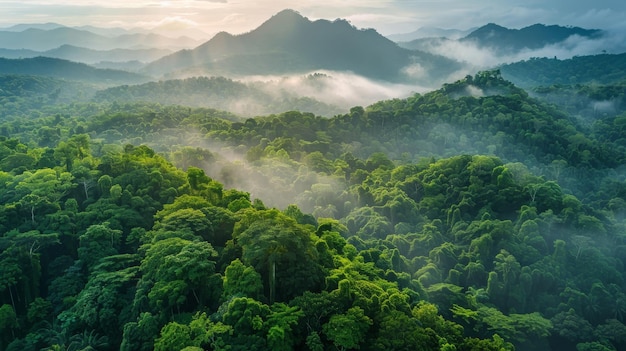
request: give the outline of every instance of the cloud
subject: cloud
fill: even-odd
[[[198,28],[198,23],[186,17],[179,15],[175,16],[168,16],[156,21],[152,21],[138,22],[137,25],[139,27],[154,28],[162,30],[169,30],[176,31],[187,30],[191,28]]]
[[[244,78],[247,83],[262,82],[260,86],[269,93],[282,95],[285,91],[298,96],[310,97],[325,103],[347,109],[356,105],[367,106],[377,101],[390,99],[407,97],[417,92],[422,93],[433,88],[413,85],[376,82],[361,76],[350,73],[324,70],[319,70],[308,74],[288,76],[256,76]]]
[[[534,57],[556,57],[560,59],[567,59],[577,56],[594,55],[604,53],[617,53],[626,52],[626,31],[606,31],[603,37],[596,39],[592,39],[575,35],[562,42],[550,45],[534,50],[528,49],[508,54],[500,54],[492,48],[480,47],[473,43],[449,40],[441,41],[432,41],[424,46],[424,50],[462,62],[466,65],[465,72],[470,73],[483,69],[494,67],[501,64],[516,62]],[[462,72],[457,72],[454,76],[459,76]]]

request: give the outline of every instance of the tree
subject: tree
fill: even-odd
[[[244,265],[239,259],[234,259],[226,269],[223,278],[223,298],[228,299],[233,296],[246,296],[258,300],[262,297],[263,287],[260,274],[255,271],[253,267]]]
[[[141,270],[144,274],[143,280],[153,284],[148,293],[148,298],[155,311],[180,311],[180,307],[190,298],[198,305],[207,305],[221,294],[221,279],[216,275],[214,258],[218,254],[209,243],[205,242],[185,240],[177,237],[170,237],[145,246],[146,255],[141,264]]]
[[[303,317],[304,313],[296,306],[289,306],[282,303],[275,303],[271,308],[272,312],[268,317],[265,323],[268,329],[267,334],[267,344],[272,350],[283,351],[293,350],[294,346],[297,342],[293,327],[298,324],[299,319]]]
[[[432,341],[421,326],[418,320],[412,318],[404,313],[396,310],[392,310],[383,315],[380,325],[377,338],[374,345],[376,349],[387,350],[429,350],[432,345]]]
[[[123,328],[123,336],[120,348],[121,351],[149,351],[154,349],[154,341],[157,337],[159,332],[159,327],[157,319],[150,312],[144,312],[139,315],[136,322],[130,322],[125,324]]]
[[[607,341],[611,343],[616,350],[622,350],[626,344],[626,325],[619,321],[615,319],[608,319],[602,324],[598,325],[594,331],[594,336],[598,339],[602,341]]]
[[[94,267],[98,264],[99,260],[105,257],[117,254],[119,249],[122,231],[110,228],[109,223],[91,225],[85,233],[80,236],[80,245],[78,249],[78,258],[85,264],[89,271],[92,271]]]
[[[161,329],[160,336],[155,341],[153,350],[158,351],[181,350],[188,346],[194,346],[191,336],[191,331],[189,326],[174,322],[170,322]]]
[[[210,347],[215,350],[222,350],[227,348],[227,345],[224,339],[226,337],[232,335],[233,331],[232,327],[224,324],[220,321],[216,322],[212,321],[206,313],[196,313],[193,317],[192,321],[189,324],[191,335],[193,337],[194,345],[198,345],[205,348]]]
[[[19,325],[15,311],[11,305],[5,304],[0,307],[0,345],[3,349],[7,345],[9,341],[15,338],[15,329],[18,329]]]
[[[262,331],[264,322],[271,311],[268,306],[248,297],[237,297],[230,300],[227,304],[226,310],[222,317],[222,322],[228,325],[232,326],[235,335],[244,334],[249,335],[258,334]]]
[[[269,289],[269,300],[272,304],[278,296],[279,300],[288,299],[310,289],[314,289],[320,282],[320,275],[321,271],[316,261],[317,252],[311,239],[311,232],[291,218],[276,210],[246,211],[242,220],[238,222],[233,236],[242,249],[242,258],[244,263],[251,265],[266,278]]]
[[[24,177],[17,185],[15,189],[24,194],[22,201],[26,206],[29,211],[29,217],[33,225],[36,221],[35,210],[44,205],[50,205],[57,208],[59,207],[59,200],[66,196],[75,185],[72,183],[73,177],[70,173],[66,172],[57,173],[54,169],[41,169],[34,172],[25,172]]]
[[[337,348],[341,350],[352,349],[358,349],[364,340],[368,330],[373,323],[371,319],[365,315],[363,309],[355,305],[344,314],[339,314],[333,315],[327,323],[323,325],[323,331],[327,338],[332,341]]]

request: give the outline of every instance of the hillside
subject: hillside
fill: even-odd
[[[549,58],[534,58],[501,66],[501,72],[505,78],[524,88],[540,86],[547,86],[555,84],[613,84],[625,81],[626,65],[626,53],[620,54],[605,54],[574,57],[570,59],[564,60]]]
[[[141,85],[114,87],[98,92],[93,99],[99,102],[107,101],[120,103],[137,102],[147,102],[171,105],[182,105],[196,107],[208,107],[232,112],[244,116],[255,116],[292,110],[311,112],[319,115],[330,116],[343,112],[341,108],[335,106],[331,106],[311,98],[303,97],[297,95],[284,89],[279,91],[261,83],[255,84],[247,84],[220,77],[197,77],[181,80],[171,80],[146,83]]]
[[[88,82],[103,86],[107,86],[123,84],[140,83],[149,80],[146,76],[129,72],[109,69],[98,69],[84,64],[58,59],[43,57],[34,57],[36,58],[16,59],[8,59],[0,58],[0,74],[17,75],[34,75],[59,78],[84,82]]]
[[[454,71],[459,66],[453,61],[425,53],[406,50],[401,48],[372,29],[362,30],[357,29],[344,20],[327,21],[323,20],[311,21],[292,10],[286,10],[277,14],[251,32],[235,36],[223,32],[218,34],[207,42],[192,50],[183,50],[156,61],[145,67],[148,74],[166,74],[174,72],[184,72],[224,75],[263,75],[301,73],[322,69],[341,71],[348,71],[374,79],[390,81],[399,81],[415,79],[436,80]],[[422,77],[410,77],[410,66],[418,63],[424,70]]]
[[[141,49],[127,49],[95,50],[69,45],[63,45],[57,48],[45,51],[0,49],[0,57],[11,59],[26,58],[32,58],[40,56],[67,60],[77,62],[92,64],[103,62],[117,62],[140,61],[145,63],[152,61],[172,53],[172,50],[155,48]]]

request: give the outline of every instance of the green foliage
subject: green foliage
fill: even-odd
[[[329,322],[323,325],[323,330],[328,339],[332,341],[334,345],[340,349],[358,349],[365,338],[367,332],[372,323],[371,319],[365,315],[363,310],[360,307],[356,306],[351,308],[344,314],[333,315],[330,319]]]
[[[107,350],[200,349],[261,350],[324,349],[471,350],[552,349],[556,344],[579,349],[624,349],[626,312],[624,220],[626,216],[626,188],[617,167],[626,159],[621,139],[622,116],[600,116],[597,124],[575,118],[553,106],[547,106],[504,79],[498,70],[475,74],[426,94],[380,102],[330,119],[295,111],[245,120],[213,109],[150,104],[88,103],[48,106],[26,103],[22,96],[12,106],[4,94],[0,127],[0,341],[0,349],[67,349],[75,347]],[[590,96],[619,98],[615,90],[580,88]],[[10,80],[14,83],[48,84],[24,78]],[[24,85],[13,96],[31,94]],[[482,89],[482,96],[472,96],[471,89]]]

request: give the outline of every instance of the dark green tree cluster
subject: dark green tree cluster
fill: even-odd
[[[616,54],[604,53],[603,54],[587,56],[575,56],[571,59],[561,60],[557,58],[533,58],[526,60],[509,64],[503,65],[501,69],[506,78],[512,81],[517,85],[526,88],[541,86],[549,86],[555,84],[587,84],[591,83],[600,84],[613,84],[618,83],[624,80],[624,73],[626,69],[626,65],[624,59],[626,55],[625,53]]]

